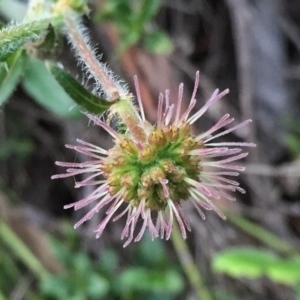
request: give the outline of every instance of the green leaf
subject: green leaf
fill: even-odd
[[[161,2],[160,0],[144,0],[142,4],[141,5],[140,10],[137,15],[137,20],[140,24],[142,26],[144,25],[152,19],[156,14],[157,13],[160,6]]]
[[[29,139],[15,138],[8,138],[7,140],[0,145],[0,161],[5,160],[11,157],[14,157],[18,159],[23,159],[27,157],[27,155],[31,153],[34,149],[34,145]]]
[[[165,260],[165,254],[166,250],[162,241],[158,239],[154,240],[151,239],[150,235],[145,236],[138,245],[137,250],[136,260],[140,259],[139,260],[148,266],[150,266],[154,268],[158,266],[161,266]]]
[[[172,270],[158,271],[160,270],[150,270],[147,268],[143,268],[134,268],[128,269],[123,272],[120,277],[120,285],[124,290],[143,291],[159,292],[163,291],[176,293],[181,291],[183,287],[183,281],[180,275],[176,272]]]
[[[0,238],[11,250],[24,264],[38,279],[43,279],[49,276],[49,272],[48,272],[37,258],[31,251],[27,246],[14,232],[4,221],[0,221]]]
[[[26,75],[23,81],[23,87],[32,98],[38,103],[44,107],[48,109],[54,113],[61,116],[73,118],[77,118],[82,115],[79,110],[75,105],[75,104],[53,77],[43,62],[37,59],[30,58],[26,66]]]
[[[29,41],[38,39],[43,36],[46,32],[50,23],[55,26],[59,26],[61,22],[61,17],[55,16],[52,18],[45,18],[35,21],[25,23],[17,24],[11,24],[0,30],[0,39],[1,43],[0,52],[0,61],[6,60],[7,56],[19,49],[23,44]]]
[[[111,249],[104,249],[102,253],[98,263],[99,267],[111,273],[116,270],[119,264],[119,258],[116,252]]]
[[[278,260],[278,261],[269,266],[268,270],[267,271],[267,276],[274,281],[277,282],[285,284],[292,284],[299,283],[300,281],[300,264],[292,260]]]
[[[213,269],[218,272],[223,272],[233,277],[241,277],[243,276],[251,278],[257,278],[262,276],[266,276],[276,282],[293,285],[300,282],[300,264],[299,260],[290,258],[284,259],[277,257],[271,253],[266,251],[248,248],[233,248],[220,253],[213,259]]]
[[[86,287],[89,296],[90,296],[94,299],[101,299],[109,290],[109,282],[103,277],[94,273],[91,273],[87,276],[89,276],[88,284],[87,285],[87,289]]]
[[[50,70],[54,77],[57,81],[62,87],[69,96],[79,105],[85,109],[89,112],[96,114],[100,114],[108,110],[111,105],[116,102],[109,102],[94,95],[87,90],[80,84],[72,76],[62,69],[54,65],[50,65]]]
[[[56,33],[54,27],[50,24],[49,24],[46,35],[45,36],[41,45],[37,46],[38,49],[53,50],[54,46],[55,47],[57,42],[57,38]]]
[[[6,101],[13,92],[17,85],[23,72],[25,64],[26,58],[26,54],[22,51],[17,51],[17,52],[9,56],[6,62],[4,62],[0,63],[0,106]]]
[[[261,226],[241,216],[234,214],[228,214],[228,217],[231,222],[250,235],[258,240],[262,242],[266,245],[282,253],[287,254],[294,252],[294,251],[293,247],[269,231],[265,229]]]
[[[286,143],[291,153],[295,159],[300,155],[300,138],[297,134],[293,134],[291,133],[286,136]]]
[[[266,272],[267,268],[271,265],[276,261],[276,257],[272,253],[255,249],[247,248],[234,248],[232,249],[226,250],[220,253],[214,258],[213,263],[213,267],[215,271],[219,272],[223,272],[233,277],[240,277],[244,276],[252,278],[257,278],[261,276]]]
[[[145,36],[143,43],[144,43],[144,46],[149,52],[157,54],[166,54],[171,52],[173,48],[172,42],[171,41],[167,34],[161,30],[158,29]]]
[[[57,299],[68,299],[70,295],[70,291],[72,290],[72,287],[69,276],[65,275],[50,275],[50,276],[46,278],[40,282],[40,289],[42,293],[46,295],[55,297]]]

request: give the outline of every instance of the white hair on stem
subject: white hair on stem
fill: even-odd
[[[72,45],[79,63],[83,66],[83,70],[87,73],[88,79],[92,78],[96,80],[96,85],[95,92],[99,95],[103,96],[108,101],[113,101],[118,99],[122,97],[122,95],[128,94],[127,86],[122,84],[118,76],[116,76],[106,64],[99,61],[103,55],[95,55],[95,47],[91,45],[87,31],[85,27],[81,24],[80,19],[70,14],[66,17],[67,32],[69,40]]]

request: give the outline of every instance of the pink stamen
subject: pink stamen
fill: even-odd
[[[241,159],[247,156],[250,153],[245,152],[247,153],[242,153],[238,155],[222,160],[215,162],[215,163],[219,164],[223,164],[234,161]]]
[[[199,71],[197,71],[195,76],[195,80],[194,87],[191,99],[195,99],[196,95],[199,85],[200,79],[200,75]]]
[[[190,103],[186,111],[181,117],[179,121],[179,125],[180,124],[184,121],[186,121],[189,116],[189,115],[191,111],[194,107],[196,103],[196,99],[191,99]]]
[[[111,218],[112,216],[121,205],[123,202],[123,200],[122,199],[119,203],[118,202],[112,211],[111,211],[109,215],[106,216],[106,217],[100,224],[95,231],[97,234],[96,233],[96,238],[99,238],[100,237],[108,222]]]
[[[196,139],[198,141],[206,137],[221,128],[233,122],[234,120],[234,118],[230,118],[229,120],[230,115],[228,114],[226,114],[213,126],[207,131],[197,136]]]
[[[189,123],[192,124],[196,121],[206,112],[209,107],[224,96],[229,93],[229,89],[224,90],[224,91],[219,94],[218,95],[219,89],[215,90],[212,96],[201,109],[188,120]]]
[[[168,107],[164,116],[164,121],[165,125],[169,125],[169,123],[173,115],[174,104],[172,104],[172,105]]]
[[[163,98],[163,94],[161,93],[160,92],[159,99],[157,114],[157,125],[158,129],[160,129],[162,125],[161,122],[162,124],[162,114]]]
[[[177,209],[171,200],[169,200],[168,203],[170,207],[170,210],[173,210],[174,213],[176,218],[179,225],[180,230],[183,238],[185,239],[187,235],[186,236],[186,232],[184,224],[177,210]]]
[[[183,88],[184,86],[182,82],[179,86],[178,96],[178,100],[176,108],[175,118],[174,125],[177,126],[178,124],[179,119],[180,115],[181,108],[183,95]]]
[[[239,142],[228,142],[212,143],[206,143],[205,141],[205,146],[210,146],[215,147],[215,146],[219,147],[226,146],[231,146],[248,147],[256,147],[256,144],[255,143]]]
[[[103,149],[100,147],[94,145],[90,143],[88,143],[82,140],[78,139],[76,139],[77,142],[83,145],[87,146],[91,148],[93,148],[99,151],[100,153],[107,154],[107,151]]]
[[[113,137],[117,139],[119,138],[119,134],[108,125],[104,122],[102,121],[97,117],[90,114],[87,114],[88,117],[93,121],[94,121],[94,123],[98,125],[104,129]]]
[[[164,179],[160,178],[159,180],[163,188],[164,194],[167,199],[169,196],[169,190],[167,185],[169,181],[166,179]]]
[[[211,137],[204,141],[205,143],[209,142],[209,141],[219,137],[222,136],[223,136],[235,130],[245,126],[251,122],[253,121],[249,119],[250,120],[247,120],[233,127],[218,134]]]
[[[145,121],[145,117],[143,105],[141,95],[139,85],[138,78],[135,74],[134,79],[134,83],[136,91],[138,103],[139,105],[141,116],[142,121]]]

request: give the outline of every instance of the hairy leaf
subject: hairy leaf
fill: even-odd
[[[23,74],[26,58],[26,54],[22,51],[17,51],[17,52],[9,56],[6,62],[4,62],[0,63],[0,106],[7,100],[14,90],[18,83],[22,74]]]
[[[104,99],[98,97],[94,95],[87,90],[75,79],[68,73],[62,69],[54,65],[50,65],[50,70],[54,77],[57,81],[62,87],[69,96],[79,105],[88,111],[95,114],[99,114],[104,112],[109,109],[109,107],[115,102],[108,102]]]
[[[61,86],[57,82],[53,77],[43,62],[37,59],[31,58],[28,61],[26,69],[26,75],[23,81],[23,87],[32,98],[38,103],[49,110],[58,115],[73,118],[79,117],[81,115],[79,110],[76,106],[72,99],[66,94]]]
[[[25,43],[32,40],[35,40],[43,36],[47,31],[49,24],[60,24],[60,19],[57,17],[53,18],[46,18],[30,22],[23,23],[19,24],[11,24],[0,30],[0,61],[4,61],[9,55],[17,50]]]

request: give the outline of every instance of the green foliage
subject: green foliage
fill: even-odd
[[[56,80],[70,97],[75,102],[83,108],[92,113],[96,114],[100,114],[106,111],[114,102],[109,102],[94,95],[87,90],[81,85],[69,74],[62,69],[53,65],[50,65],[49,69]]]
[[[137,267],[128,269],[123,272],[120,277],[120,286],[126,294],[126,289],[137,291],[154,292],[168,292],[177,293],[181,291],[183,287],[183,283],[181,277],[179,277],[177,272],[173,270],[150,270],[146,268],[141,268]]]
[[[268,230],[248,219],[243,217],[236,214],[228,214],[228,217],[231,222],[247,233],[251,236],[260,241],[271,248],[283,254],[289,254],[295,251],[293,247],[283,240],[279,238]]]
[[[45,295],[50,296],[56,299],[84,300],[85,299],[99,299],[108,293],[109,283],[104,275],[100,274],[97,269],[95,269],[91,261],[85,253],[76,253],[71,256],[67,251],[67,249],[57,244],[56,247],[59,248],[64,256],[66,266],[68,267],[68,273],[60,275],[53,275],[41,282],[41,290]]]
[[[286,142],[289,149],[291,153],[295,160],[296,159],[300,156],[300,137],[296,135],[298,134],[294,134],[290,133],[286,138]]]
[[[13,138],[9,138],[5,140],[5,142],[0,145],[0,162],[2,159],[2,161],[7,159],[10,157],[14,157],[14,159],[18,159],[22,160],[23,159],[34,150],[34,145],[29,139]]]
[[[100,258],[93,261],[84,252],[80,251],[78,242],[73,232],[68,230],[67,244],[63,244],[54,239],[52,243],[57,257],[65,267],[65,273],[61,275],[52,275],[46,278],[41,282],[40,287],[43,299],[69,299],[73,300],[96,299],[152,299],[159,300],[174,299],[177,294],[183,289],[184,284],[181,275],[173,266],[166,254],[166,250],[161,241],[151,241],[149,237],[145,238],[138,244],[133,256],[134,261],[126,261],[126,266],[122,266],[116,251],[112,249],[106,249],[100,254]]]
[[[144,46],[149,52],[157,54],[170,52],[172,49],[172,45],[171,41],[163,30],[156,29],[144,37]]]
[[[38,103],[42,106],[56,114],[61,116],[73,118],[79,117],[80,113],[77,107],[74,107],[75,105],[72,99],[68,96],[60,85],[56,81],[53,77],[50,72],[42,61],[33,58],[29,58],[26,67],[25,72],[26,76],[24,78],[23,82],[23,86],[27,93]]]
[[[131,46],[139,42],[141,42],[147,50],[153,53],[169,53],[172,49],[172,44],[170,39],[162,30],[156,29],[154,25],[150,23],[157,13],[161,2],[160,0],[145,0],[139,1],[117,0],[108,1],[101,9],[100,13],[97,15],[96,20],[101,21],[110,21],[114,23],[119,33],[121,42],[119,47],[118,52],[121,53]]]
[[[58,17],[56,18],[42,18],[42,19],[30,22],[18,24],[19,25],[11,24],[1,29],[0,34],[1,45],[0,50],[0,61],[5,61],[9,55],[16,51],[27,42],[30,41],[36,40],[42,37],[47,31],[48,27],[50,23],[56,23],[61,21]]]
[[[8,99],[15,89],[21,77],[25,65],[26,55],[22,50],[20,50],[8,56],[6,61],[0,63],[0,106]]]
[[[63,41],[62,35],[50,24],[49,25],[47,31],[45,34],[45,36],[36,42],[31,44],[30,47],[29,52],[32,52],[36,57],[41,58],[52,58],[62,51]]]
[[[286,143],[290,151],[291,155],[293,159],[297,159],[300,155],[300,123],[298,120],[289,118],[285,118],[285,120],[284,120],[286,125],[289,129],[289,131],[285,138]]]
[[[228,294],[227,290],[226,292],[222,290],[218,289],[214,289],[215,299],[220,300],[239,300],[239,299],[231,295],[228,295]]]
[[[255,279],[265,275],[275,282],[292,285],[300,282],[300,262],[292,258],[281,258],[267,251],[249,248],[231,248],[233,249],[224,250],[215,257],[213,261],[213,267],[215,271],[225,273],[233,277],[239,278],[240,277],[247,277]]]
[[[38,279],[42,279],[48,276],[48,272],[41,263],[30,250],[16,234],[11,229],[5,222],[0,220],[0,240],[4,242],[4,243],[10,250],[16,256],[22,261],[24,265],[28,267],[28,268]]]

